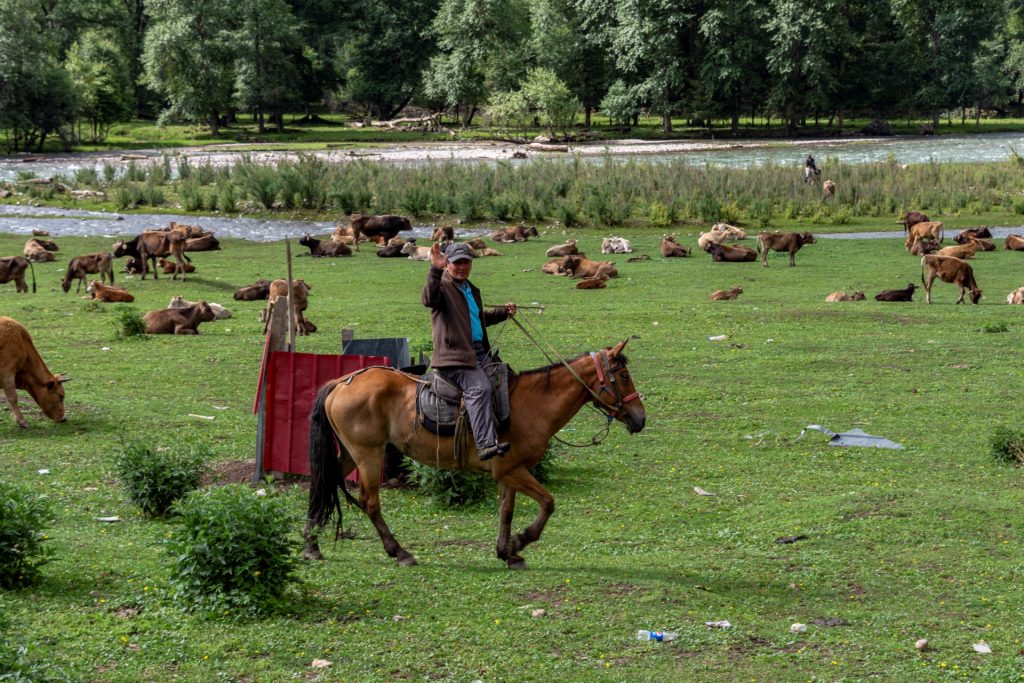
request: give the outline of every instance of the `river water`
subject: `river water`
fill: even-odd
[[[571,145],[571,153],[588,162],[601,163],[607,160],[643,159],[654,162],[747,167],[763,164],[791,165],[798,171],[806,154],[813,154],[826,167],[831,159],[844,163],[865,163],[895,159],[898,163],[1004,161],[1016,150],[1024,152],[1024,133],[1002,133],[970,136],[899,136],[879,138],[847,138],[786,141],[649,141],[629,140]],[[170,221],[200,224],[222,236],[267,241],[308,232],[320,235],[331,231],[334,223],[240,218],[129,214],[122,215],[26,206],[0,205],[0,231],[27,235],[34,228],[46,229],[53,235],[120,235],[136,233],[146,228],[165,226]],[[263,164],[295,158],[295,153],[269,149],[240,151],[234,144],[215,147],[149,151],[0,156],[0,182],[26,176],[47,177],[62,175],[70,180],[79,169],[91,168],[101,175],[107,165],[122,173],[130,164],[158,164],[169,158],[173,175],[180,159],[187,158],[192,167],[208,163],[219,166],[236,163],[244,157]],[[528,164],[537,159],[569,159],[571,155],[496,142],[456,143],[393,144],[376,148],[312,152],[332,162],[347,163],[359,159],[406,166],[448,162]],[[896,233],[851,233],[831,236],[838,238],[894,237]],[[428,236],[431,226],[416,226],[415,235]],[[526,151],[526,159],[511,159],[515,151]],[[1003,232],[1015,232],[1020,228],[1003,228]]]

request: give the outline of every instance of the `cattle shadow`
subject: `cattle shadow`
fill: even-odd
[[[226,292],[233,292],[241,287],[246,285],[236,285],[220,280],[212,280],[204,278],[200,276],[190,275],[188,281],[184,283],[188,285],[194,282],[202,285],[211,289],[220,290]],[[167,277],[170,278],[169,274]]]

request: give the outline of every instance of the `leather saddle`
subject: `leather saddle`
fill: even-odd
[[[465,408],[461,388],[448,380],[434,370],[428,370],[422,376],[417,391],[416,409],[418,422],[431,432],[443,436],[453,436],[456,432],[456,424],[459,419],[465,419]],[[510,415],[509,382],[511,371],[507,363],[496,360],[485,365],[484,369],[492,383],[492,402],[499,432],[506,430],[509,424]]]

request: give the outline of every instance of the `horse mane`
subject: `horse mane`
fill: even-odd
[[[510,381],[509,393],[514,389],[516,382],[520,377],[533,375],[543,373],[547,375],[548,385],[550,382],[550,374],[552,370],[563,367],[563,361],[558,361],[545,366],[525,370],[515,373],[515,379]],[[570,364],[584,357],[589,355],[590,352],[584,352],[564,361],[565,364]],[[619,354],[618,358],[623,366],[628,365],[628,360],[624,354]]]

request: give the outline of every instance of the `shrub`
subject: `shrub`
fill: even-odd
[[[728,202],[722,205],[718,213],[719,215],[719,221],[731,224],[736,224],[741,222],[743,217],[743,212],[739,205],[735,202]]]
[[[541,459],[530,471],[532,475],[536,478],[539,483],[544,484],[550,480],[552,472],[557,466],[558,457],[556,453],[549,449],[544,454]]]
[[[484,473],[461,470],[442,470],[410,460],[411,470],[410,479],[432,498],[436,505],[447,507],[469,506],[481,502],[487,495],[492,479]]]
[[[705,222],[712,223],[719,221],[722,209],[722,206],[717,197],[711,194],[703,193],[696,200],[694,208],[694,212],[695,216]]]
[[[234,190],[234,185],[228,180],[217,182],[217,203],[221,212],[233,212],[237,211],[237,201]]]
[[[115,331],[117,338],[138,337],[143,337],[146,333],[146,325],[140,313],[134,307],[126,306],[117,306],[114,322],[115,324]]]
[[[187,211],[198,211],[203,207],[202,195],[200,191],[198,182],[190,178],[181,183],[179,187],[179,191],[182,208]]]
[[[663,227],[670,225],[671,221],[668,207],[659,202],[653,202],[650,207],[648,213],[648,220],[652,226]]]
[[[420,216],[426,213],[430,202],[430,191],[425,186],[419,185],[412,185],[401,196],[399,204],[404,213],[413,216]]]
[[[78,185],[94,185],[98,180],[98,175],[95,168],[89,167],[77,168],[74,174],[75,183]]]
[[[1001,426],[996,428],[991,439],[992,454],[997,461],[1018,465],[1024,463],[1024,431],[1005,426]]]
[[[109,162],[105,162],[103,166],[103,173],[104,181],[108,183],[112,182],[116,179],[117,175],[117,170],[116,166]]]
[[[16,485],[0,482],[0,588],[8,589],[31,585],[38,579],[40,566],[49,560],[50,552],[43,544],[47,537],[41,530],[47,525],[52,515],[50,504],[45,498]]]
[[[984,324],[981,329],[986,333],[1001,333],[1010,331],[1006,321],[998,321]]]
[[[247,163],[238,167],[238,181],[250,198],[265,209],[271,209],[277,197],[278,191],[278,175],[275,169],[257,164]]]
[[[146,515],[159,518],[169,512],[174,502],[198,487],[205,472],[205,462],[208,457],[208,449],[192,445],[180,450],[154,448],[140,441],[124,442],[115,454],[114,469],[131,502],[139,506]]]
[[[216,489],[195,491],[175,506],[178,524],[167,547],[172,559],[171,582],[177,596],[197,609],[220,613],[228,610],[249,613],[264,613],[280,605],[285,588],[295,581],[296,549],[288,537],[294,522],[290,507],[282,497],[262,494],[243,484],[230,484]]]

